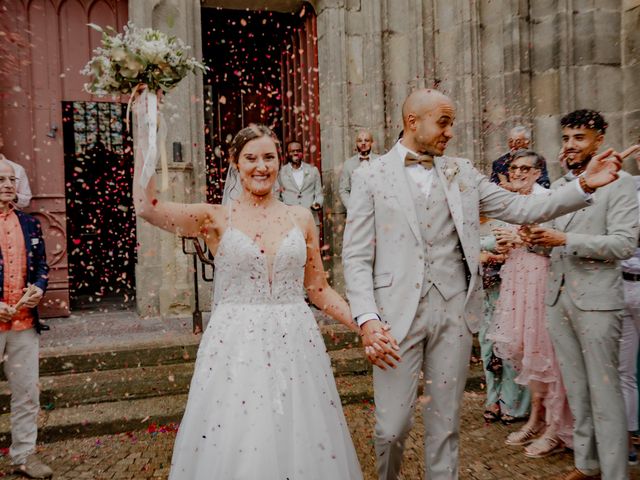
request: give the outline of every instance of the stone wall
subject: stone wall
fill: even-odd
[[[624,0],[623,4],[621,28],[622,66],[622,79],[623,101],[622,116],[623,142],[625,146],[640,142],[640,0]],[[629,167],[635,167],[632,161],[627,162]]]
[[[342,160],[353,154],[353,139],[358,128],[367,127],[373,131],[379,153],[392,146],[401,127],[401,104],[408,93],[416,87],[435,86],[451,96],[457,104],[455,136],[446,153],[471,158],[478,167],[487,171],[492,161],[506,151],[506,134],[515,124],[525,124],[533,129],[533,147],[547,158],[553,178],[561,174],[557,159],[560,146],[559,118],[564,114],[578,108],[590,108],[602,111],[611,126],[606,138],[607,145],[620,149],[640,140],[640,0],[478,0],[319,0],[316,5],[319,25],[320,93],[323,164],[323,176],[327,191],[336,191]],[[331,210],[327,240],[334,258],[334,280],[340,285],[339,256],[345,211],[338,198],[329,194]],[[631,160],[625,165],[631,170],[636,169]]]

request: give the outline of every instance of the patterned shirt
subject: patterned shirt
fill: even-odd
[[[4,297],[0,300],[12,307],[22,298],[26,284],[27,272],[26,249],[22,229],[18,218],[14,211],[12,207],[6,212],[0,212],[0,250],[2,257],[4,272]],[[13,317],[11,322],[0,322],[0,331],[17,330],[26,330],[33,327],[33,314],[29,308],[21,308]]]

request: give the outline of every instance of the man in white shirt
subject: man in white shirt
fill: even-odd
[[[318,212],[322,208],[323,202],[323,194],[320,173],[316,167],[303,161],[303,152],[301,143],[295,141],[287,144],[287,153],[288,163],[281,168],[278,179],[280,184],[280,197],[283,202],[288,205],[300,205],[305,207],[311,209],[317,226],[321,225]]]
[[[6,160],[14,169],[16,180],[16,197],[15,204],[17,208],[22,209],[26,208],[29,204],[32,198],[32,194],[29,183],[28,177],[24,168],[20,165],[7,159],[2,152],[4,145],[2,134],[0,134],[0,160]]]

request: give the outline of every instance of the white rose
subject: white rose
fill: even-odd
[[[163,62],[165,57],[170,51],[165,41],[157,40],[148,40],[139,45],[139,51],[140,55],[150,63],[157,64]]]
[[[123,61],[126,57],[127,56],[127,52],[124,48],[120,47],[116,48],[114,48],[111,53],[111,57],[115,62],[119,62]]]

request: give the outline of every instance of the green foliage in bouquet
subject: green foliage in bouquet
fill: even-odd
[[[146,84],[151,91],[161,90],[165,92],[169,91],[190,72],[205,71],[206,67],[188,54],[190,47],[178,38],[150,28],[137,28],[130,21],[124,28],[123,33],[117,33],[111,26],[104,29],[94,24],[89,24],[89,26],[102,33],[102,45],[94,50],[94,55],[81,72],[90,77],[90,82],[85,85],[85,91],[97,95],[120,94],[130,94],[138,84]]]

